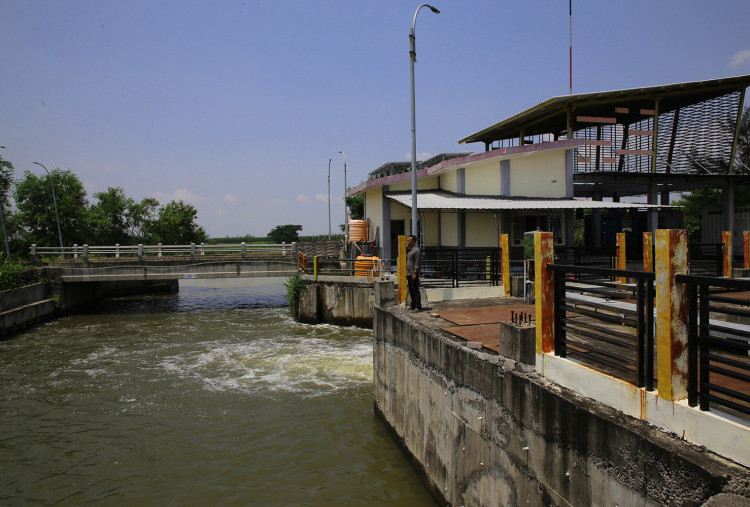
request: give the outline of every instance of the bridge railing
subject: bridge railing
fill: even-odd
[[[248,244],[243,242],[239,244],[216,244],[194,243],[183,245],[167,245],[163,244],[149,245],[140,244],[136,245],[74,245],[70,247],[49,247],[32,244],[30,248],[31,263],[36,263],[40,257],[59,257],[76,260],[81,259],[87,263],[91,257],[112,257],[116,258],[127,257],[137,257],[140,262],[146,257],[157,258],[168,256],[190,256],[194,261],[198,256],[215,255],[239,256],[244,260],[248,254],[273,254],[291,256],[294,244],[290,243],[272,244],[260,244],[252,243]]]

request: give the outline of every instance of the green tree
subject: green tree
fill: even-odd
[[[129,211],[131,219],[129,233],[134,243],[155,243],[150,232],[156,219],[156,215],[159,205],[159,201],[154,198],[144,198],[141,202],[133,204]]]
[[[355,196],[346,196],[346,205],[349,211],[349,218],[355,220],[359,220],[364,219],[364,203],[365,199],[364,195],[359,195]]]
[[[13,195],[17,206],[19,224],[27,241],[38,245],[51,246],[59,245],[57,225],[50,180],[54,186],[61,231],[65,245],[88,242],[86,192],[82,183],[72,171],[68,170],[63,171],[58,168],[52,171],[50,175],[38,176],[29,171],[25,171],[23,179],[17,182]]]
[[[0,218],[2,222],[0,225],[0,252],[6,253],[5,242],[6,237],[9,242],[14,233],[15,229],[11,227],[13,222],[10,210],[9,199],[10,190],[13,183],[13,164],[9,161],[3,160],[0,155]]]
[[[158,215],[155,221],[151,223],[148,229],[149,236],[153,241],[165,244],[178,244],[199,243],[205,241],[206,235],[204,229],[196,224],[197,215],[197,211],[192,205],[188,204],[181,201],[171,201],[158,210]]]
[[[301,225],[288,224],[284,225],[278,225],[267,234],[273,243],[289,243],[298,241],[299,237],[299,231],[301,231],[303,227]]]
[[[122,187],[110,187],[104,192],[94,193],[97,202],[91,206],[88,218],[91,235],[89,242],[102,245],[129,244],[132,240],[130,233],[132,222],[131,210],[135,204],[134,200],[126,196]]]

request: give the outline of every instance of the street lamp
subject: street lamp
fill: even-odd
[[[414,14],[413,23],[409,36],[410,40],[410,70],[411,92],[411,175],[412,188],[411,191],[412,198],[411,221],[411,234],[417,236],[417,225],[418,221],[417,214],[417,180],[416,157],[416,132],[415,109],[415,89],[414,64],[416,61],[415,38],[415,30],[417,17],[419,10],[423,7],[428,7],[434,14],[440,14],[439,10],[428,4],[421,4],[416,10]]]
[[[344,162],[344,208],[345,214],[344,229],[345,241],[349,240],[348,239],[348,212],[346,200],[347,194],[346,196],[347,191],[346,178],[346,155],[343,150],[338,153],[342,154]]]
[[[62,235],[60,225],[57,207],[54,186],[52,180],[51,175],[47,169],[44,165],[38,162],[32,162],[35,164],[40,166],[44,169],[47,174],[49,179],[52,192],[53,199],[53,203],[58,231],[61,252],[63,259],[65,258]]]
[[[10,254],[9,241],[7,236],[5,219],[4,208],[5,195],[3,194],[0,198],[0,219],[2,222],[2,228],[4,241],[7,255],[6,259],[10,261]],[[0,146],[1,149],[5,149],[5,146]]]
[[[332,158],[329,158],[328,171],[328,229],[329,227],[328,235],[328,239],[331,240],[331,206],[330,199],[331,195],[330,188],[330,174]]]

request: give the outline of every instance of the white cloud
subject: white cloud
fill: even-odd
[[[223,199],[226,203],[227,202],[231,203],[236,202],[236,197],[232,194],[226,194]]]
[[[306,202],[309,200],[307,196],[300,194],[298,194],[296,198],[297,201],[300,202]]]
[[[316,200],[319,201],[323,202],[327,202],[328,198],[328,195],[326,194],[316,194],[315,197]]]
[[[747,61],[750,61],[750,49],[745,49],[734,54],[732,57],[729,65],[732,67],[737,67],[741,65]]]

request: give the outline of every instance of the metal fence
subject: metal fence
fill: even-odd
[[[590,366],[649,390],[654,390],[654,273],[648,272],[553,264],[546,267],[554,272],[554,299],[555,303],[554,322],[555,354],[562,357],[571,356]],[[618,277],[630,278],[634,283],[617,283],[609,280]]]
[[[723,257],[724,245],[721,243],[693,243],[688,245],[688,269],[690,274],[708,276],[722,276],[723,272]]]
[[[611,268],[617,256],[617,246],[601,246],[569,247],[555,246],[554,251],[556,261],[569,265],[607,268]]]
[[[32,263],[36,263],[39,257],[59,257],[76,260],[80,259],[86,262],[92,257],[103,258],[137,258],[140,262],[145,257],[158,258],[172,256],[190,256],[193,260],[198,256],[222,256],[237,256],[244,258],[249,254],[267,254],[290,255],[294,244],[261,244],[251,243],[247,244],[243,242],[239,244],[209,244],[167,245],[160,244],[152,245],[74,245],[70,247],[50,247],[30,245],[30,254]]]
[[[688,402],[691,407],[700,404],[700,410],[709,410],[713,403],[746,414],[750,414],[750,312],[750,302],[739,291],[750,291],[750,280],[741,280],[685,275],[677,275],[675,281],[686,284],[688,312]]]
[[[422,252],[420,282],[423,287],[427,288],[485,286],[496,286],[502,284],[502,248],[478,248],[444,249],[429,248]]]

